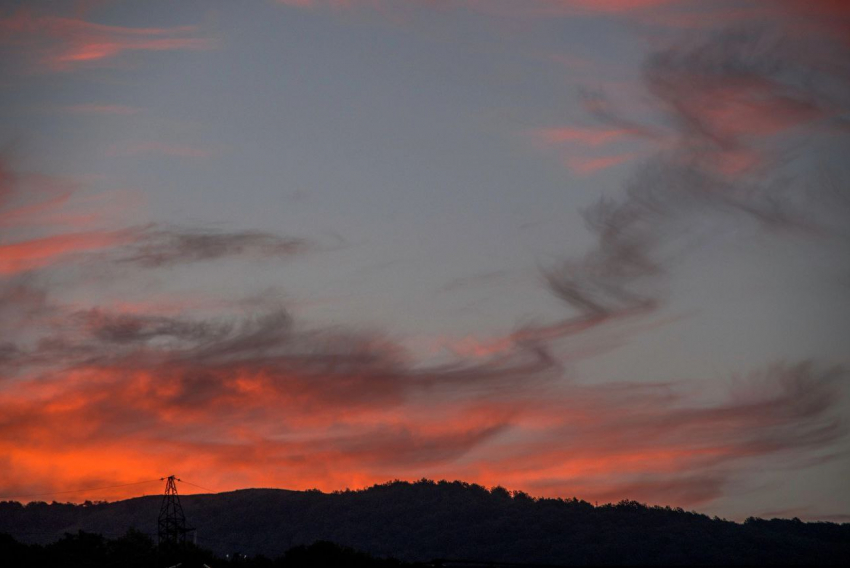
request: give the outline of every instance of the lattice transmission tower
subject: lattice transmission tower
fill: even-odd
[[[160,480],[166,480],[166,486],[158,519],[158,542],[159,546],[168,545],[175,545],[184,546],[186,542],[186,535],[195,529],[187,528],[185,516],[180,501],[175,482],[181,480],[172,475]]]

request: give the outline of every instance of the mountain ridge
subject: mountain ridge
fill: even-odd
[[[235,552],[276,556],[295,546],[326,540],[379,556],[414,561],[448,558],[488,561],[563,564],[656,564],[839,563],[850,556],[850,523],[804,522],[797,520],[749,518],[742,524],[678,508],[647,506],[631,500],[598,506],[576,499],[531,498],[528,494],[461,482],[420,480],[416,482],[393,481],[363,489],[328,493],[271,488],[250,488],[220,493],[181,495],[188,526],[197,528],[197,543],[222,555]],[[72,504],[34,502],[26,505],[9,501],[0,503],[0,530],[23,542],[51,543],[67,532],[87,531],[116,537],[131,529],[154,534],[161,496],[151,495],[108,503]]]

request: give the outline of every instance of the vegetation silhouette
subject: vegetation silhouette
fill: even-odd
[[[145,568],[173,566],[178,565],[182,568],[225,566],[238,566],[246,568],[308,568],[331,567],[368,568],[389,568],[422,566],[391,559],[380,559],[352,549],[321,541],[308,546],[299,546],[274,559],[259,555],[251,557],[238,553],[232,553],[220,558],[210,551],[202,549],[190,543],[178,546],[156,546],[152,538],[143,533],[132,530],[122,537],[110,540],[100,535],[81,531],[76,534],[67,533],[59,540],[48,545],[23,544],[6,534],[0,534],[0,557],[7,568],[29,568],[35,566],[61,566],[71,568]]]
[[[333,492],[250,489],[218,494],[181,496],[187,516],[198,530],[197,544],[223,558],[228,554],[273,557],[322,541],[367,553],[375,558],[396,558],[404,562],[428,562],[438,558],[487,562],[562,565],[657,565],[840,564],[850,557],[850,523],[804,522],[797,519],[751,519],[738,523],[676,508],[643,505],[632,500],[598,506],[576,499],[533,498],[526,493],[459,482],[421,480],[414,483],[394,481],[361,490]],[[48,544],[80,530],[119,538],[129,528],[153,532],[161,497],[152,495],[113,503],[63,504],[0,502],[0,530],[23,542]]]

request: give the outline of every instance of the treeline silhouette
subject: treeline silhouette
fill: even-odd
[[[369,568],[417,568],[425,565],[406,563],[393,559],[375,558],[368,554],[327,542],[318,542],[311,545],[294,547],[281,556],[272,559],[261,555],[249,556],[236,552],[221,558],[212,552],[190,544],[184,547],[164,548],[157,547],[150,536],[131,529],[123,536],[116,539],[108,539],[100,535],[81,531],[76,534],[67,533],[58,541],[45,545],[20,543],[8,534],[0,534],[0,559],[5,568],[29,568],[37,566],[59,566],[71,568],[149,568],[179,565],[183,568],[230,566],[238,566],[242,568],[307,568],[332,567]]]
[[[411,562],[440,558],[561,565],[628,564],[660,565],[839,564],[850,558],[850,524],[754,518],[738,523],[669,507],[646,506],[632,500],[597,507],[577,499],[535,499],[524,493],[466,483],[424,480],[413,483],[395,481],[363,490],[334,492],[251,489],[219,494],[182,496],[182,503],[190,525],[197,528],[197,543],[221,556],[237,551],[249,555],[278,556],[296,546],[328,541],[379,557]],[[28,543],[50,543],[79,530],[119,537],[129,528],[154,532],[160,497],[150,496],[112,503],[63,504],[0,502],[0,530]]]

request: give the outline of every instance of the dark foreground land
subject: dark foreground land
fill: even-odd
[[[132,530],[125,535],[116,539],[107,539],[100,535],[82,532],[67,534],[58,541],[45,545],[19,543],[9,535],[0,534],[0,556],[6,568],[26,568],[58,566],[73,568],[166,568],[177,566],[184,568],[208,568],[234,566],[242,568],[322,568],[329,567],[368,568],[423,568],[436,565],[406,563],[393,559],[375,558],[367,554],[326,542],[318,542],[308,546],[295,547],[275,558],[268,558],[262,555],[250,556],[239,554],[231,554],[220,557],[212,552],[190,544],[176,547],[158,547],[148,535]]]
[[[429,563],[435,559],[547,565],[665,565],[840,564],[850,559],[850,524],[753,519],[737,523],[668,507],[648,507],[632,501],[595,507],[581,500],[533,499],[526,495],[457,482],[393,482],[364,490],[333,493],[260,489],[181,497],[188,524],[197,529],[197,543],[213,567],[238,557],[244,566],[401,566],[405,562]],[[131,557],[142,558],[155,530],[161,497],[152,496],[111,503],[63,504],[0,502],[0,532],[11,536],[0,537],[0,559],[14,558],[16,553],[48,555],[64,546],[66,552],[85,545],[85,539],[105,538],[97,550],[138,548]],[[329,563],[311,560],[311,554],[349,554]],[[246,564],[257,555],[278,559],[277,563],[255,559],[260,564]],[[85,566],[153,566],[128,562]],[[43,556],[45,565],[78,565],[52,562],[53,557]],[[304,547],[322,541],[318,549]],[[299,553],[302,564],[293,563]]]

